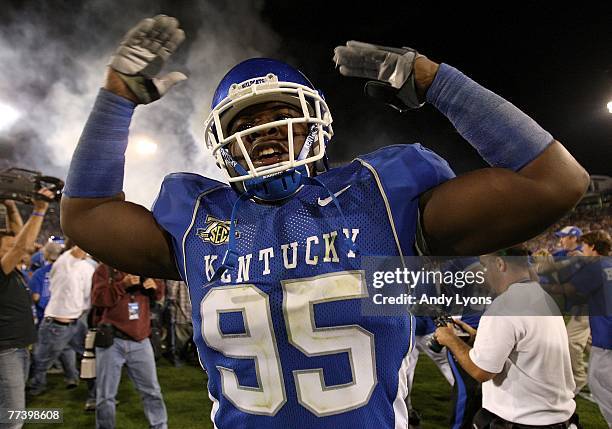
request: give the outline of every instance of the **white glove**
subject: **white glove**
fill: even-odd
[[[177,19],[163,15],[158,15],[153,18],[146,18],[141,21],[127,33],[111,58],[109,66],[115,70],[136,96],[142,104],[147,104],[160,98],[174,85],[179,82],[188,79],[182,72],[172,72],[160,77],[156,77],[161,70],[165,62],[183,41],[185,37],[183,30],[179,28],[179,23]]]
[[[345,46],[339,46],[334,49],[334,60],[342,75],[347,76],[366,78],[376,80],[367,82],[365,88],[366,94],[374,98],[379,99],[401,111],[419,108],[424,104],[419,101],[415,87],[413,66],[416,59],[423,56],[411,48],[397,48],[382,46],[356,41],[348,41]]]

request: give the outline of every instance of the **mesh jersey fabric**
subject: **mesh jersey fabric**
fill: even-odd
[[[413,330],[412,317],[407,313],[395,316],[365,316],[361,310],[362,297],[346,299],[331,299],[307,303],[315,332],[355,326],[372,337],[371,355],[354,356],[353,349],[308,355],[291,341],[288,326],[286,282],[302,279],[306,287],[313,279],[360,272],[362,255],[397,256],[401,254],[413,256],[419,194],[455,176],[446,161],[419,144],[389,146],[361,157],[346,166],[336,168],[316,177],[335,193],[344,213],[343,218],[322,187],[306,185],[295,196],[275,205],[258,204],[252,201],[242,203],[236,217],[236,249],[241,258],[241,265],[218,281],[210,283],[213,270],[219,266],[227,247],[229,224],[232,208],[238,196],[229,186],[194,174],[178,173],[166,176],[152,212],[161,226],[170,234],[178,269],[188,285],[193,309],[194,335],[202,366],[208,373],[208,393],[214,403],[212,417],[217,428],[243,427],[392,428],[407,422],[407,411],[403,401],[405,394],[405,361],[409,352]],[[211,311],[220,336],[226,338],[252,335],[263,330],[272,330],[284,387],[285,403],[267,415],[253,413],[240,408],[240,400],[225,394],[221,372],[223,368],[233,371],[244,392],[259,389],[262,366],[269,364],[252,357],[231,357],[224,354],[221,347],[213,348],[203,338],[202,316]],[[366,359],[372,359],[375,370],[375,383],[365,403],[340,412],[325,413],[305,407],[295,380],[300,371],[321,369],[324,389],[342,388],[354,382],[356,367]],[[270,312],[251,319],[242,311],[200,305],[215,288],[247,285],[265,299]],[[340,237],[341,233],[354,240],[360,250],[357,255],[351,252]],[[368,296],[374,292],[369,285],[363,284]]]

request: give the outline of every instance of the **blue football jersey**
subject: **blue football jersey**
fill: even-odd
[[[592,340],[592,345],[598,347],[606,349],[612,349],[612,257],[598,257],[596,258],[584,257],[582,262],[586,261],[586,263],[576,265],[578,270],[570,280],[570,283],[576,288],[577,292],[588,297],[589,313],[589,317]]]
[[[296,195],[277,204],[260,204],[253,201],[244,201],[237,212],[235,227],[236,249],[239,255],[238,265],[216,281],[212,278],[228,247],[231,211],[239,196],[228,185],[193,174],[179,173],[166,176],[153,209],[157,221],[171,236],[177,267],[188,285],[193,309],[194,338],[203,368],[207,371],[209,397],[213,401],[212,418],[217,428],[286,428],[290,427],[327,428],[407,428],[407,410],[404,400],[407,394],[406,373],[413,332],[412,318],[408,313],[396,316],[364,315],[359,305],[375,292],[365,280],[360,258],[364,255],[414,255],[419,195],[454,176],[447,163],[439,156],[419,145],[396,145],[381,149],[316,177],[336,196],[344,217],[321,186],[306,185]],[[357,255],[346,245],[349,238],[359,247]]]

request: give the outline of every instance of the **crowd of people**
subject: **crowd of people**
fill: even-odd
[[[149,427],[166,429],[168,415],[156,374],[155,357],[161,331],[155,309],[165,294],[176,309],[166,330],[172,360],[177,358],[177,345],[194,342],[207,375],[214,427],[353,427],[415,427],[408,399],[417,351],[426,343],[413,336],[430,336],[427,346],[454,389],[451,428],[530,428],[565,429],[579,427],[574,397],[586,385],[575,363],[584,359],[589,327],[592,346],[588,385],[608,424],[612,424],[610,371],[612,319],[610,309],[609,218],[587,219],[589,232],[573,224],[556,225],[559,250],[543,237],[531,262],[527,248],[513,246],[532,237],[576,206],[589,186],[589,175],[557,139],[518,108],[448,64],[435,62],[411,48],[395,48],[354,41],[335,48],[333,60],[341,75],[367,79],[365,94],[403,111],[431,103],[490,166],[456,176],[446,160],[420,144],[390,145],[331,169],[325,151],[333,135],[331,111],[320,91],[297,69],[280,61],[258,57],[239,63],[222,78],[212,99],[212,111],[204,125],[205,141],[230,184],[190,173],[168,174],[151,210],[125,200],[123,181],[130,123],[136,107],[158,100],[186,77],[181,71],[160,75],[161,69],[186,36],[175,18],[162,15],[142,20],[125,35],[110,60],[106,76],[72,158],[61,203],[61,226],[71,239],[57,255],[61,239],[51,239],[42,250],[43,264],[54,264],[44,275],[34,271],[36,297],[23,284],[34,256],[28,256],[50,204],[39,199],[25,224],[8,202],[12,235],[2,235],[0,306],[0,395],[1,407],[25,408],[25,380],[29,377],[29,395],[45,395],[47,371],[58,358],[64,365],[66,388],[77,384],[76,355],[84,355],[88,328],[95,330],[96,378],[89,377],[87,409],[95,409],[97,428],[115,428],[115,398],[123,366],[141,394]],[[407,309],[373,318],[362,310],[372,286],[365,278],[366,256],[406,257],[422,255],[475,255],[471,260],[446,264],[431,256],[431,265],[458,274],[484,274],[486,286],[495,297],[490,306],[450,312],[448,317],[414,316]],[[572,317],[567,327],[546,290],[563,295]],[[186,308],[186,288],[179,280],[189,283],[189,298],[198,312]],[[422,285],[442,297],[439,281]],[[463,287],[467,295],[481,292]],[[29,347],[34,349],[30,370]]]
[[[167,413],[156,373],[156,359],[162,354],[178,367],[186,361],[196,362],[189,292],[183,281],[144,278],[120,271],[96,260],[69,240],[64,239],[59,224],[58,209],[44,211],[40,202],[31,213],[26,205],[6,200],[7,225],[14,229],[12,237],[25,227],[21,218],[43,219],[37,240],[26,246],[17,267],[28,288],[31,300],[31,315],[36,331],[36,337],[26,329],[19,333],[20,338],[6,345],[20,345],[21,355],[15,362],[3,363],[5,369],[23,366],[28,395],[32,397],[47,393],[46,376],[54,370],[63,372],[66,389],[75,388],[79,382],[86,382],[89,391],[83,409],[96,412],[97,428],[115,428],[115,400],[124,365],[142,397],[145,415],[151,428],[166,427]],[[594,244],[593,234],[609,239],[612,223],[609,206],[595,208],[576,208],[537,237],[525,243],[525,250],[531,257],[531,264],[539,270],[539,281],[548,292],[561,294],[567,321],[562,342],[564,353],[546,358],[555,360],[555,365],[565,368],[563,385],[555,385],[558,392],[568,390],[568,398],[579,395],[598,404],[606,418],[610,419],[610,406],[606,372],[608,344],[601,333],[591,334],[588,291],[581,290],[585,283],[597,284],[592,276],[581,280],[579,276],[558,273],[565,258],[593,256],[583,249]],[[451,428],[471,427],[472,422],[485,417],[477,414],[480,409],[502,411],[495,404],[504,402],[503,395],[483,388],[495,373],[480,372],[473,365],[498,369],[490,359],[491,347],[482,352],[484,341],[476,342],[477,336],[497,338],[492,349],[499,351],[500,326],[481,325],[481,319],[488,309],[483,307],[468,314],[453,314],[455,324],[469,336],[458,343],[449,332],[440,331],[431,317],[417,316],[415,343],[407,373],[408,392],[410,392],[419,355],[423,354],[433,360],[452,388],[452,413],[449,420]],[[79,381],[79,365],[85,351],[85,338],[89,328],[98,332],[95,341],[97,376]],[[14,370],[12,383],[5,379],[4,398],[18,398],[26,385],[15,383]],[[419,428],[421,419],[418,412],[412,408],[409,394],[407,398],[410,427]],[[458,268],[472,270],[481,265],[472,257]],[[553,321],[545,336],[559,336],[557,322]],[[439,332],[440,348],[434,349],[430,344]],[[556,372],[548,381],[552,386],[560,380]],[[532,358],[538,361],[542,351],[535,347]],[[571,290],[565,290],[572,280],[572,276],[578,278]],[[598,256],[610,254],[605,244]],[[566,413],[567,404],[559,404],[559,409]],[[520,265],[510,271],[522,273]],[[470,347],[478,349],[469,356]],[[486,413],[488,420],[496,418]]]
[[[417,357],[421,351],[431,358],[449,381],[454,387],[451,428],[484,428],[503,427],[504,421],[516,421],[525,413],[539,409],[544,419],[563,419],[580,428],[579,417],[567,412],[575,407],[572,399],[578,395],[597,404],[609,426],[612,419],[612,381],[609,375],[612,320],[611,300],[612,296],[612,238],[605,229],[584,231],[573,225],[567,225],[555,232],[557,246],[546,255],[533,253],[523,244],[480,257],[479,261],[469,260],[468,268],[483,270],[487,288],[493,297],[492,303],[479,309],[472,308],[470,312],[454,313],[452,323],[435,326],[417,315]],[[422,344],[431,344],[432,338],[446,348],[446,355]],[[457,328],[464,336],[457,335]]]
[[[191,307],[186,286],[183,282],[146,278],[122,272],[99,262],[69,240],[65,240],[54,226],[59,226],[57,214],[47,212],[48,202],[37,202],[32,212],[12,201],[5,201],[11,232],[2,236],[2,257],[11,256],[11,250],[16,249],[19,256],[15,271],[2,273],[2,311],[0,315],[0,397],[4,408],[25,409],[25,394],[30,397],[47,394],[47,374],[62,369],[66,389],[76,389],[82,375],[89,389],[83,409],[96,412],[97,428],[115,428],[115,400],[123,366],[127,367],[128,373],[143,398],[145,413],[151,427],[159,428],[167,425],[167,415],[156,373],[155,356],[165,355],[174,365],[181,366],[185,361],[194,362],[194,349],[192,345]],[[85,340],[88,332],[95,332],[96,370],[93,377],[80,374],[79,366],[85,353]],[[33,222],[38,223],[26,238],[22,233]],[[24,224],[21,213],[33,220]],[[19,422],[5,427],[20,427]],[[43,228],[42,219],[48,228]]]
[[[584,208],[578,207],[556,222],[548,228],[545,232],[530,240],[526,243],[530,251],[535,253],[539,251],[547,251],[551,253],[559,247],[559,237],[554,234],[564,226],[569,225],[573,225],[584,231],[604,230],[612,235],[612,205],[608,205],[603,207],[590,207]]]

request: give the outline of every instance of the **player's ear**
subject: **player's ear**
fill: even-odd
[[[496,268],[501,272],[505,272],[507,267],[507,265],[503,259],[504,258],[498,257],[496,257],[495,262]]]

